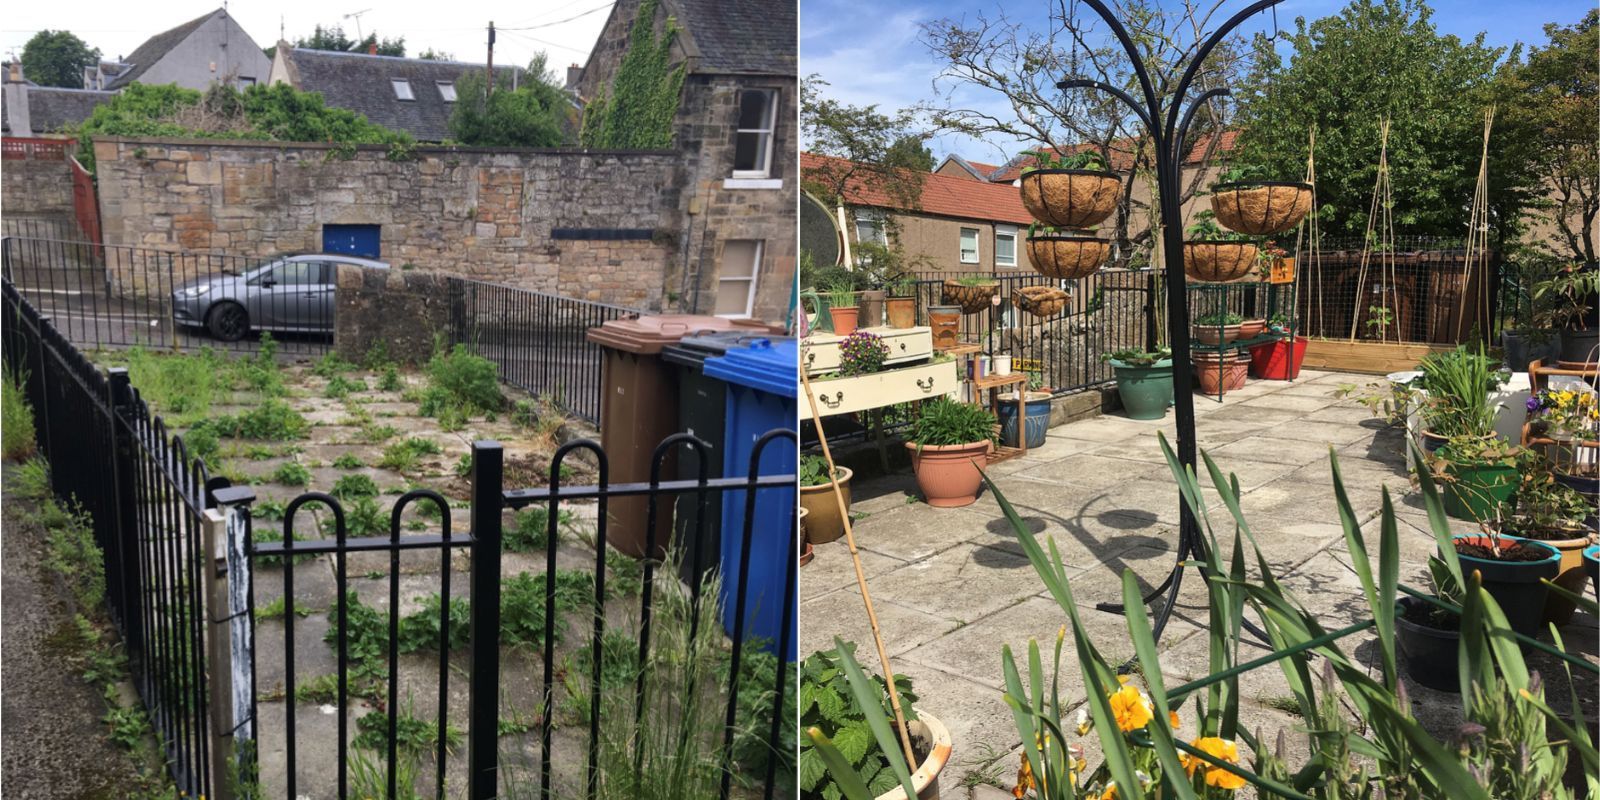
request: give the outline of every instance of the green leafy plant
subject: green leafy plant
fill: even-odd
[[[251,541],[257,545],[265,543],[276,543],[284,541],[280,525],[256,525],[251,528]],[[282,558],[275,555],[268,556],[255,556],[252,561],[263,566],[276,566],[282,564]],[[262,516],[260,506],[272,501],[262,501],[251,509],[254,516],[265,521],[270,518]],[[295,555],[293,561],[297,565],[316,558],[314,554]],[[297,531],[294,535],[294,542],[311,541]],[[283,519],[282,504],[278,504],[275,519]]]
[[[421,650],[438,652],[441,641],[446,642],[446,649],[452,651],[464,649],[470,641],[471,631],[471,615],[469,602],[462,599],[452,599],[448,607],[449,628],[447,637],[441,624],[446,611],[440,594],[434,593],[422,598],[420,610],[400,618],[397,647],[400,653],[409,653]]]
[[[366,391],[368,388],[364,381],[358,378],[350,378],[343,375],[335,375],[330,379],[325,387],[324,396],[333,399],[341,399],[355,392]]]
[[[402,472],[410,471],[423,456],[437,455],[442,452],[440,446],[432,440],[418,437],[413,437],[391,444],[386,447],[377,465],[382,468]]]
[[[1163,347],[1153,351],[1148,351],[1136,348],[1118,350],[1108,354],[1102,354],[1100,359],[1104,362],[1119,362],[1128,366],[1145,367],[1153,366],[1162,360],[1171,358],[1170,348]]]
[[[997,288],[999,284],[997,280],[983,276],[971,275],[967,275],[954,279],[957,284],[964,287],[980,287]]]
[[[1227,167],[1211,187],[1214,192],[1218,185],[1228,184],[1248,184],[1268,180],[1272,177],[1264,166],[1257,164],[1234,164]]]
[[[673,45],[680,28],[676,20],[669,17],[658,34],[655,23],[659,0],[642,0],[629,30],[627,45],[610,86],[604,88],[585,106],[579,140],[585,148],[606,149],[669,149],[674,141],[673,125],[680,104],[687,68],[685,64],[674,64]]]
[[[878,795],[909,781],[899,743],[891,733],[888,741],[874,735],[874,724],[893,718],[887,682],[877,674],[861,679],[866,685],[859,692],[845,665],[853,665],[854,642],[837,641],[836,650],[815,652],[802,662],[800,688],[800,728],[817,732],[801,742],[798,766],[800,787],[804,798],[828,798],[848,795],[840,779],[854,778],[866,792],[866,798]],[[897,674],[893,678],[900,705],[908,721],[916,719],[914,707],[917,699],[909,678]],[[842,758],[842,768],[829,763],[815,743],[818,733],[828,740]],[[914,797],[916,792],[908,790],[907,797]]]
[[[1586,537],[1589,533],[1585,520],[1595,512],[1588,499],[1579,491],[1556,480],[1548,460],[1536,452],[1526,451],[1519,463],[1519,483],[1509,501],[1511,514],[1503,523],[1502,530],[1526,538],[1545,540],[1560,540]]]
[[[1252,237],[1223,228],[1216,222],[1214,213],[1208,209],[1198,212],[1195,216],[1195,221],[1185,229],[1185,240],[1191,242],[1248,242],[1253,241]]]
[[[345,470],[353,470],[358,469],[364,466],[361,460],[352,453],[346,453],[341,455],[332,462],[332,466],[338,469]]]
[[[274,481],[285,486],[302,487],[310,484],[311,476],[308,468],[299,462],[289,461],[279,466],[274,472],[272,477]]]
[[[402,391],[406,385],[400,375],[398,367],[391,363],[383,366],[377,384],[379,391],[394,392]]]
[[[818,486],[829,483],[830,475],[826,459],[817,454],[806,454],[800,458],[799,480],[802,487]]]
[[[1244,321],[1243,317],[1235,312],[1219,311],[1203,315],[1194,319],[1193,324],[1199,326],[1206,326],[1210,327],[1239,325]]]
[[[364,474],[356,473],[341,476],[336,482],[330,493],[335,497],[343,501],[347,501],[362,497],[376,497],[381,493],[376,483],[371,477]]]
[[[1071,169],[1104,171],[1108,169],[1104,158],[1098,150],[1091,148],[1083,148],[1065,155],[1060,150],[1052,149],[1043,151],[1035,150],[1023,150],[1019,155],[1031,158],[1031,163],[1022,170],[1023,174],[1042,169]]]
[[[1505,381],[1507,374],[1495,371],[1489,358],[1481,349],[1473,350],[1462,344],[1452,351],[1427,354],[1419,364],[1422,375],[1419,387],[1427,392],[1427,398],[1420,410],[1427,430],[1463,448],[1468,440],[1480,440],[1493,437],[1500,406],[1490,400],[1489,395]]]
[[[857,307],[856,290],[853,282],[839,282],[831,285],[827,288],[826,293],[829,307],[843,309]]]
[[[22,461],[32,456],[36,449],[35,431],[33,410],[26,400],[23,387],[27,384],[27,373],[7,365],[4,369],[3,381],[0,385],[0,443],[0,452],[7,461]]]
[[[941,397],[924,404],[922,412],[914,422],[908,438],[920,446],[943,446],[969,444],[995,439],[996,418],[992,413],[976,405],[957,402]]]
[[[428,387],[422,394],[419,410],[424,416],[439,417],[446,414],[493,413],[500,411],[505,406],[505,399],[499,387],[498,368],[492,361],[477,355],[465,344],[458,344],[453,348],[445,348],[442,338],[426,368]]]
[[[503,546],[507,551],[516,552],[541,551],[547,548],[548,542],[549,522],[548,509],[542,506],[532,506],[516,513],[513,525],[503,532]],[[557,534],[571,526],[574,519],[569,511],[563,509],[558,513],[557,526]]]

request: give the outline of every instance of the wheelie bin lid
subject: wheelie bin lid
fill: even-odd
[[[797,396],[799,360],[798,343],[793,337],[772,337],[755,340],[743,346],[728,350],[725,355],[706,358],[704,370],[706,375],[734,384],[750,387],[770,394],[792,398]]]
[[[687,336],[720,331],[741,330],[745,332],[769,332],[770,328],[758,322],[747,320],[736,320],[706,315],[663,314],[659,315],[645,315],[609,321],[587,330],[585,339],[614,349],[639,354],[658,354],[666,346],[677,342]]]
[[[702,369],[707,358],[726,354],[729,350],[768,336],[747,330],[731,330],[721,332],[700,334],[686,337],[674,344],[664,347],[661,352],[662,359],[670,363]]]

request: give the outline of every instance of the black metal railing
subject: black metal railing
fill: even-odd
[[[149,715],[177,789],[184,798],[208,795],[211,788],[206,647],[200,526],[206,505],[208,478],[204,463],[188,457],[180,440],[169,436],[160,417],[155,417],[131,387],[125,370],[99,371],[8,279],[4,283],[4,355],[7,366],[25,377],[24,391],[34,410],[39,449],[48,462],[52,491],[86,511],[103,558],[107,610],[125,645],[133,680]]]
[[[4,276],[75,345],[88,349],[115,349],[139,346],[153,349],[254,351],[265,332],[277,340],[279,353],[318,356],[331,348],[335,317],[334,266],[318,261],[269,266],[270,259],[217,254],[184,253],[125,246],[105,246],[75,237],[8,236],[0,246]],[[19,229],[30,230],[25,220],[18,220]]]
[[[599,422],[602,381],[602,347],[586,340],[585,331],[609,321],[643,313],[637,309],[589,301],[459,277],[451,280],[451,294],[460,300],[452,305],[451,341],[470,344],[479,354],[498,364],[502,381],[532,393],[549,396],[568,413],[595,424]]]

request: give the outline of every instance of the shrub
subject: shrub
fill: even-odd
[[[4,368],[3,383],[0,387],[0,448],[6,461],[20,461],[29,458],[36,450],[34,418],[32,409],[27,402],[23,392],[27,377],[26,373],[8,367]]]
[[[276,398],[269,398],[250,411],[240,416],[220,416],[207,423],[220,435],[236,438],[267,440],[282,440],[303,438],[310,426],[306,419],[283,401]]]
[[[189,456],[210,463],[214,462],[220,448],[220,441],[212,425],[203,423],[194,426],[180,437]]]
[[[387,446],[377,465],[382,468],[403,472],[410,470],[423,455],[436,455],[442,452],[438,444],[430,440],[417,437],[413,437]]]
[[[437,351],[427,366],[429,388],[423,397],[421,413],[427,416],[437,416],[442,409],[453,405],[469,411],[484,413],[498,412],[505,404],[505,399],[500,390],[497,365],[487,359],[474,354],[466,344],[457,344],[453,349]]]
[[[378,390],[391,392],[400,391],[404,388],[404,383],[400,376],[398,369],[394,364],[388,364],[383,367],[377,386]]]
[[[341,476],[336,482],[330,493],[342,501],[349,501],[363,497],[375,497],[380,494],[379,488],[372,478],[364,474],[357,473]]]

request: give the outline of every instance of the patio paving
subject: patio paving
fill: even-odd
[[[853,483],[856,540],[893,668],[912,678],[921,708],[938,717],[951,731],[956,752],[939,781],[945,797],[995,797],[994,789],[970,788],[984,782],[1011,785],[1020,741],[1001,695],[1001,645],[1023,657],[1031,637],[1047,652],[1066,616],[1040,583],[993,497],[986,493],[966,509],[938,509],[906,499],[916,491],[913,475],[902,473]],[[1196,395],[1197,441],[1225,471],[1239,476],[1242,510],[1264,553],[1287,587],[1334,627],[1365,618],[1367,608],[1344,541],[1332,488],[1330,446],[1336,455],[1353,508],[1374,550],[1384,489],[1390,493],[1399,522],[1402,581],[1425,587],[1425,561],[1434,546],[1419,496],[1413,494],[1402,454],[1403,437],[1353,400],[1337,397],[1341,385],[1369,383],[1369,376],[1307,371],[1295,382],[1254,381],[1220,403]],[[1170,570],[1177,536],[1178,494],[1156,440],[1158,430],[1174,440],[1175,422],[1170,412],[1162,421],[1134,421],[1116,414],[1055,427],[1044,446],[994,468],[990,474],[1031,530],[1059,546],[1087,633],[1112,663],[1132,655],[1123,618],[1094,608],[1097,602],[1120,599],[1120,574],[1129,569],[1149,588]],[[815,560],[802,572],[801,654],[832,648],[834,635],[861,643],[868,668],[877,669],[847,547],[843,540],[815,547]],[[1193,680],[1207,673],[1206,598],[1202,582],[1191,573],[1160,645],[1167,677]],[[1273,737],[1281,727],[1298,743],[1297,718],[1278,710],[1288,690],[1278,669],[1263,669],[1245,677],[1241,717]],[[1420,720],[1445,728],[1458,699],[1412,685]],[[1596,658],[1596,620],[1580,613],[1563,633],[1570,647]],[[1062,695],[1078,704],[1084,695],[1069,643],[1063,655]],[[1203,474],[1208,509],[1219,536],[1229,536],[1232,521]],[[1370,663],[1373,646],[1352,636],[1342,649]],[[1242,659],[1267,652],[1256,642],[1241,646]]]

